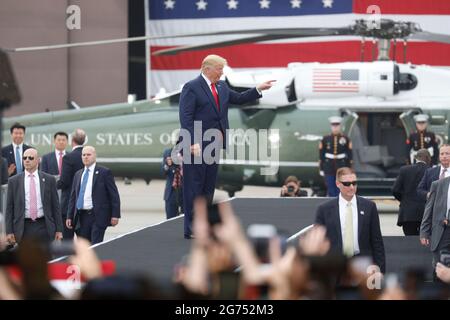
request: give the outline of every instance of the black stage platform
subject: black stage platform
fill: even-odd
[[[95,250],[101,259],[110,259],[116,262],[118,272],[137,272],[151,275],[155,279],[167,279],[171,277],[173,268],[189,250],[191,241],[183,238],[183,216],[171,220],[139,230],[96,246]],[[292,236],[313,223],[316,208],[321,203],[328,200],[327,198],[235,198],[230,201],[244,228],[251,224],[257,223],[272,224],[276,226],[280,232],[288,236]],[[403,273],[407,268],[420,268],[427,271],[427,278],[431,280],[431,254],[429,249],[421,246],[418,237],[404,237],[386,236],[384,240],[386,254],[387,272]]]

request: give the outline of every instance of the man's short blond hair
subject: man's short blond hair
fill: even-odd
[[[341,167],[343,168],[339,168],[336,173],[336,178],[339,182],[340,180],[340,178],[345,175],[355,174],[355,172],[352,168],[346,167]]]
[[[227,60],[220,56],[212,54],[205,57],[202,63],[201,69],[203,70],[207,67],[211,67],[213,66],[220,65],[224,66],[227,65]]]

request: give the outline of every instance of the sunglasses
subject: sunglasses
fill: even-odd
[[[357,185],[357,181],[344,182],[340,181],[340,184],[341,182],[344,186],[349,187],[351,185],[355,186]]]
[[[36,158],[32,156],[25,156],[24,155],[23,160],[27,160],[27,159],[32,161]]]

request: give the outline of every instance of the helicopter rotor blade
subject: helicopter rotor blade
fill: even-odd
[[[255,34],[259,34],[263,36],[268,35],[290,35],[290,37],[316,36],[333,35],[337,35],[349,28],[308,28],[304,29],[298,28],[292,28],[290,29],[256,29],[224,31],[214,32],[192,33],[168,35],[146,36],[133,37],[114,39],[101,40],[61,44],[47,45],[26,47],[12,48],[1,48],[5,51],[12,52],[21,52],[36,51],[68,48],[88,46],[121,43],[149,40],[153,40],[173,38],[194,37],[203,36],[226,35]],[[252,42],[250,39],[248,42]]]
[[[409,38],[410,39],[414,39],[430,41],[445,43],[450,44],[450,35],[440,34],[423,31],[412,34]]]
[[[250,30],[228,31],[224,31],[207,34],[202,35],[228,35],[247,34],[251,32],[260,32],[265,34],[256,35],[242,38],[195,45],[182,46],[166,49],[156,51],[151,54],[155,56],[164,55],[173,55],[182,52],[222,47],[246,43],[294,38],[327,36],[354,35],[353,31],[349,28],[292,28],[288,29],[272,29],[274,30],[266,29]]]
[[[158,50],[152,53],[153,56],[170,55],[174,55],[183,52],[215,48],[241,44],[246,43],[258,42],[262,41],[277,40],[289,38],[293,38],[293,35],[259,35],[255,36],[224,41],[187,46],[182,46],[166,49]]]

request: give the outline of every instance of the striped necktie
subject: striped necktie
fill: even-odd
[[[346,256],[350,257],[354,255],[354,242],[353,221],[353,215],[352,206],[351,202],[348,202],[346,208],[345,228],[344,232],[343,247],[343,251]]]

